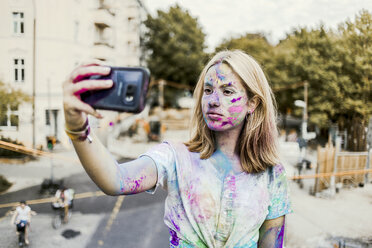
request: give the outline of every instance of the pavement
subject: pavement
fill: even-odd
[[[372,247],[372,210],[372,184],[368,184],[362,188],[343,189],[332,198],[317,198],[309,194],[315,180],[306,179],[302,188],[294,181],[289,182],[294,213],[287,216],[286,243],[286,248],[340,247],[343,243],[347,247]],[[73,217],[69,223],[58,230],[52,229],[50,223],[52,217],[50,213],[41,207],[38,215],[33,218],[31,233],[31,247],[67,247],[72,248],[83,247],[165,247],[160,245],[156,246],[149,241],[164,237],[164,243],[168,243],[164,226],[154,225],[154,229],[146,238],[133,232],[139,229],[144,225],[151,225],[151,222],[159,222],[163,211],[164,203],[159,201],[166,195],[162,195],[158,200],[152,201],[137,207],[136,203],[125,197],[123,205],[112,224],[111,230],[120,228],[121,232],[104,231],[112,214],[111,207],[117,203],[117,197],[101,196],[105,198],[93,197],[79,208],[83,211],[74,212]],[[57,179],[64,179],[71,183],[83,181],[85,186],[79,188],[77,193],[98,190],[86,175],[73,150],[56,149],[55,153],[66,159],[55,159],[43,158],[23,164],[0,164],[0,173],[15,184],[0,198],[0,204],[15,201],[19,201],[21,196],[29,194],[27,190],[33,187],[39,187],[44,178],[50,178],[53,164],[53,176]],[[123,157],[136,157],[157,143],[131,142],[131,139],[115,140],[110,139],[107,146],[117,159]],[[16,247],[16,239],[13,227],[10,226],[10,216],[4,216],[5,212],[0,210],[0,247]],[[293,164],[296,159],[287,144],[281,144],[281,158],[289,177],[296,174]],[[187,140],[188,132],[168,130],[164,135],[163,140],[180,141]],[[81,233],[72,239],[63,238],[62,233],[67,230],[77,230]],[[102,209],[92,212],[84,211],[88,206],[102,200]],[[316,152],[312,151],[307,154],[307,158],[316,166]],[[143,202],[152,197],[145,194],[138,194],[132,198],[139,197]],[[315,168],[304,172],[306,174],[315,174]],[[151,213],[148,218],[142,217],[147,213]],[[128,240],[125,245],[122,240]],[[13,196],[6,199],[6,195]],[[363,242],[368,245],[363,246]]]

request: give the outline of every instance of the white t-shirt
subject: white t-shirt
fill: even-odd
[[[29,221],[29,214],[31,210],[32,209],[28,206],[26,206],[23,208],[20,206],[19,205],[16,209],[17,214],[18,213],[17,217],[17,221]]]
[[[65,200],[63,201],[66,201],[68,205],[70,205],[73,197],[72,190],[73,189],[66,189],[64,192],[64,196]],[[57,190],[55,196],[55,197],[59,199],[61,198],[62,190]]]
[[[265,220],[272,219],[291,213],[291,207],[286,176],[284,168],[281,164],[270,167],[266,171],[256,174],[224,172],[224,163],[230,163],[221,156],[213,156],[207,159],[200,159],[200,153],[189,152],[184,144],[174,144],[169,142],[157,145],[143,155],[152,158],[156,165],[158,173],[158,184],[169,192],[165,204],[165,211],[164,220],[170,231],[170,247],[187,247],[233,248],[240,247],[249,248],[257,247],[259,235],[259,229]]]

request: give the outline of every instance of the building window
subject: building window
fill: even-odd
[[[6,109],[1,109],[0,116],[0,126],[3,127],[11,128],[18,127],[19,123],[18,112],[18,107],[16,106],[10,106],[8,105]]]
[[[46,109],[45,111],[46,117],[46,125],[50,125],[50,110]]]
[[[24,34],[24,13],[22,12],[13,12],[13,30],[14,34]]]
[[[17,82],[24,82],[25,78],[25,64],[24,59],[14,59],[14,81]]]

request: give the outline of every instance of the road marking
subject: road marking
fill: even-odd
[[[74,199],[79,199],[93,197],[102,196],[106,194],[101,191],[97,191],[93,192],[87,192],[83,193],[75,194]],[[53,202],[55,198],[56,197],[51,197],[47,198],[37,199],[31,200],[27,200],[27,204],[30,205],[46,203]],[[0,208],[5,208],[18,206],[19,204],[19,202],[14,202],[10,203],[0,204]]]
[[[101,246],[105,243],[104,242],[103,239],[105,239],[107,235],[107,234],[111,229],[111,227],[119,212],[123,202],[125,196],[124,195],[120,195],[117,200],[109,218],[106,224],[105,228],[103,232],[103,237],[101,240],[98,240],[98,245]]]

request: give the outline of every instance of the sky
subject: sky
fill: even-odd
[[[328,28],[336,28],[338,24],[348,19],[353,20],[356,14],[362,9],[366,9],[372,13],[372,0],[208,0],[143,0],[144,4],[152,15],[156,15],[156,10],[160,9],[166,11],[169,7],[177,3],[183,8],[188,10],[193,17],[197,17],[202,28],[206,36],[206,44],[211,52],[220,42],[225,38],[238,36],[247,33],[261,32],[265,33],[272,44],[276,44],[281,39],[285,38],[286,34],[291,32],[296,27],[310,27],[317,28],[322,22]]]

